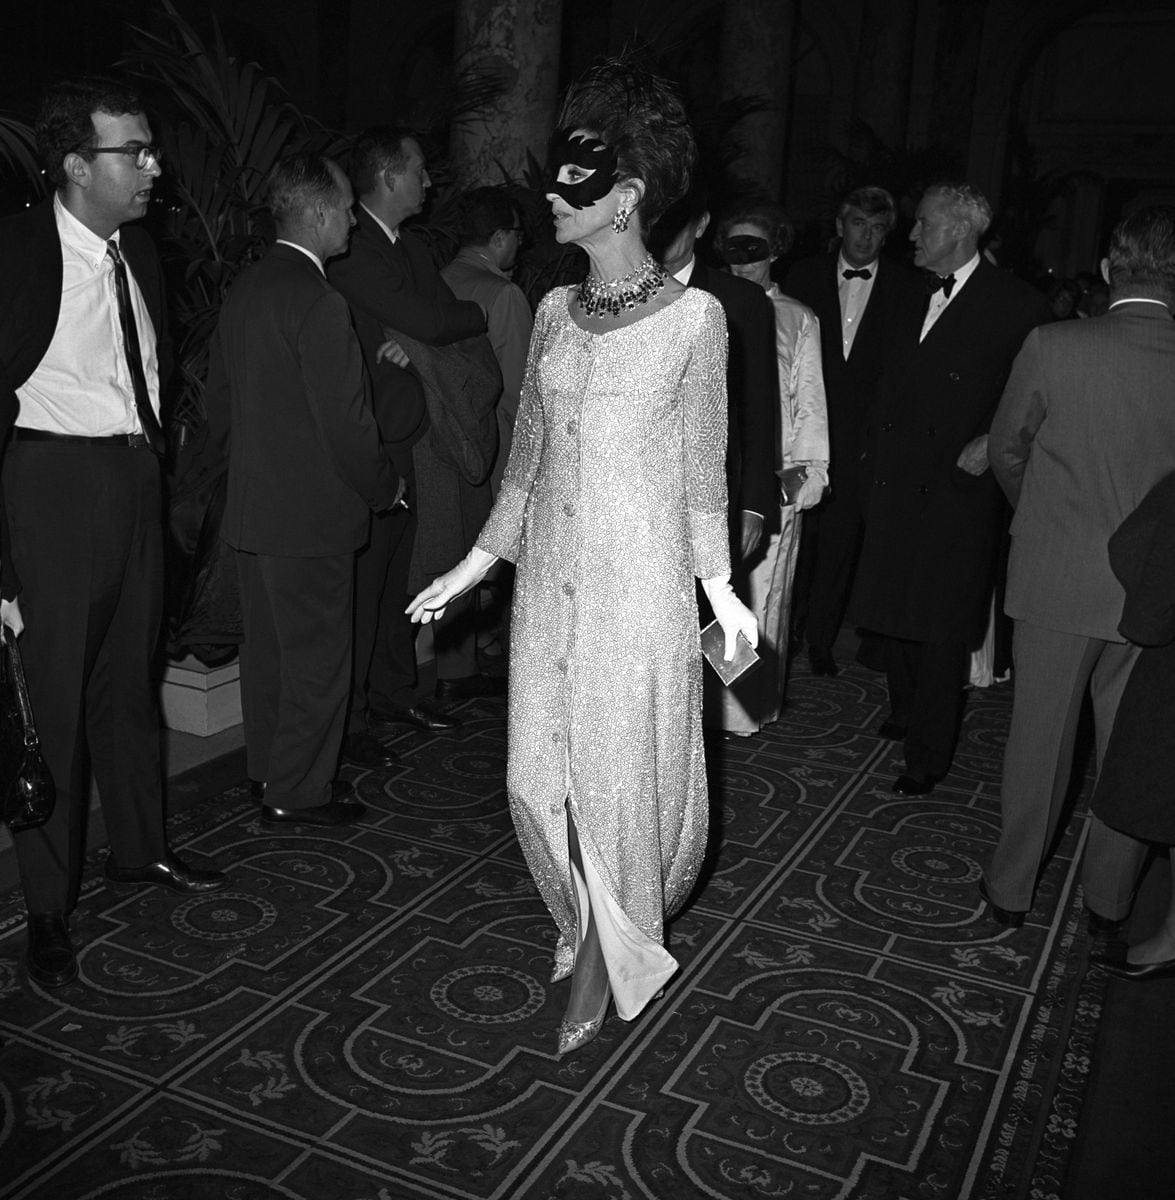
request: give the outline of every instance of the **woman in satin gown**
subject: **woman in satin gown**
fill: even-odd
[[[801,532],[802,512],[819,502],[828,483],[829,447],[827,410],[822,370],[819,322],[812,309],[783,294],[771,276],[771,266],[790,249],[794,234],[784,211],[772,204],[759,204],[726,214],[717,227],[717,247],[732,273],[764,287],[774,307],[780,403],[779,440],[776,449],[777,469],[804,468],[807,477],[790,502],[781,504],[774,530],[751,562],[748,578],[749,605],[758,618],[768,652],[760,670],[723,692],[723,730],[744,737],[777,720],[784,700],[792,588]]]
[[[538,306],[510,459],[494,509],[468,557],[419,595],[408,609],[416,621],[435,619],[453,599],[475,585],[499,557],[517,565],[511,624],[507,791],[521,847],[559,931],[553,979],[573,978],[558,1040],[560,1054],[578,1049],[596,1036],[612,999],[621,1019],[634,1019],[679,966],[664,945],[664,921],[685,903],[697,878],[707,840],[708,802],[701,723],[701,658],[694,577],[701,579],[732,654],[738,633],[757,643],[756,621],[730,589],[726,485],[725,323],[721,306],[706,292],[682,288],[646,253],[643,232],[686,189],[696,152],[679,98],[664,81],[615,60],[593,70],[567,95],[553,142],[548,196],[557,240],[585,248],[591,271],[582,286],[552,290]]]

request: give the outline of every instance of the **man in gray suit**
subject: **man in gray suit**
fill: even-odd
[[[1003,773],[1000,840],[980,886],[997,922],[1019,926],[1032,903],[1037,876],[1057,825],[1069,781],[1080,705],[1087,686],[1091,690],[1099,766],[1123,689],[1138,651],[1117,633],[1125,596],[1108,563],[1107,540],[1159,479],[1175,469],[1175,217],[1175,207],[1142,208],[1116,226],[1102,271],[1112,291],[1110,311],[1086,322],[1062,322],[1034,329],[1017,357],[990,432],[989,457],[993,471],[1015,509],[1005,608],[1014,621],[1015,699]],[[1141,858],[1140,846],[1092,817],[1083,880],[1092,932],[1111,933],[1128,912]]]

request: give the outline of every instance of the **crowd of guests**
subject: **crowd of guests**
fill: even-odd
[[[1006,612],[1014,622],[1015,698],[1001,794],[1001,835],[979,889],[996,923],[1022,925],[1064,806],[1083,695],[1092,694],[1099,763],[1109,762],[1091,819],[1083,882],[1092,930],[1113,935],[1129,911],[1147,845],[1175,841],[1171,825],[1122,798],[1149,743],[1137,733],[1166,684],[1165,626],[1123,615],[1124,604],[1170,606],[1171,559],[1162,557],[1175,452],[1175,209],[1142,208],[1118,224],[1099,281],[1055,281],[1047,295],[995,266],[980,249],[994,215],[984,194],[968,182],[936,182],[919,197],[908,258],[889,245],[898,209],[883,187],[859,187],[841,200],[832,250],[786,266],[794,232],[779,206],[759,202],[712,215],[687,118],[673,88],[628,63],[597,67],[568,92],[552,143],[547,194],[557,242],[586,252],[585,281],[549,292],[534,312],[511,276],[524,236],[522,213],[503,188],[478,188],[462,198],[459,252],[442,270],[412,226],[432,186],[422,143],[409,129],[385,125],[360,134],[345,165],[309,152],[285,157],[268,182],[276,244],[231,287],[211,344],[205,398],[210,441],[229,462],[222,536],[235,556],[242,608],[241,687],[249,779],[265,825],[344,826],[365,816],[338,765],[391,766],[390,731],[456,729],[455,701],[506,693],[507,680],[479,666],[479,591],[511,580],[508,795],[521,846],[560,932],[553,977],[573,980],[558,1049],[568,1054],[594,1038],[610,1006],[632,1020],[677,968],[662,931],[697,881],[708,825],[703,731],[748,738],[780,717],[791,655],[805,652],[814,675],[837,675],[836,639],[846,621],[864,632],[863,660],[886,674],[890,711],[875,733],[902,745],[896,795],[924,796],[949,773],[959,732],[972,653],[987,634],[1006,560]],[[152,241],[138,226],[163,166],[139,98],[115,81],[86,79],[51,90],[36,126],[53,200],[0,224],[8,265],[0,290],[4,630],[22,640],[34,710],[59,799],[47,824],[14,835],[28,913],[30,979],[52,989],[78,976],[68,919],[78,894],[91,762],[109,832],[108,879],[195,894],[224,886],[225,874],[184,863],[165,843],[154,669],[162,611],[161,397],[171,364],[164,290]],[[729,660],[743,640],[760,651],[759,666],[727,688],[701,666],[698,625],[714,618]],[[1104,965],[1136,978],[1175,970],[1175,916],[1166,931]],[[418,680],[415,621],[432,624],[437,680],[429,696]],[[1151,519],[1115,557],[1112,539],[1135,512]],[[714,262],[697,252],[711,233]]]

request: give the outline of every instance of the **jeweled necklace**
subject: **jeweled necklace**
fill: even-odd
[[[665,269],[650,253],[635,268],[623,277],[606,281],[598,279],[589,274],[578,287],[578,300],[585,315],[602,319],[608,316],[617,317],[625,310],[631,310],[649,301],[665,284],[667,276]]]

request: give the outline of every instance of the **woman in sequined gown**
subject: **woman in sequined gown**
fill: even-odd
[[[585,248],[592,272],[582,288],[556,288],[538,306],[510,460],[495,507],[469,556],[412,602],[413,619],[428,620],[480,579],[499,556],[517,562],[511,628],[507,794],[522,849],[559,931],[553,978],[573,977],[559,1039],[560,1053],[579,1048],[598,1032],[611,996],[622,1019],[633,1019],[679,966],[664,945],[664,920],[682,906],[696,881],[708,832],[708,803],[701,723],[701,670],[695,577],[701,579],[732,649],[738,632],[757,642],[756,621],[730,590],[725,474],[725,324],[721,306],[706,292],[681,288],[646,253],[642,231],[686,189],[695,152],[678,97],[663,82],[617,62],[592,71],[568,96],[553,147],[549,197],[558,240]],[[631,308],[607,304],[627,293]]]
[[[791,595],[804,510],[818,503],[828,482],[829,438],[818,319],[810,308],[783,294],[770,276],[772,264],[789,249],[795,234],[784,212],[777,205],[759,204],[728,214],[718,225],[717,245],[732,273],[762,286],[774,304],[780,404],[779,441],[776,448],[777,468],[804,467],[808,475],[791,504],[781,504],[773,531],[752,561],[747,582],[749,604],[758,618],[767,649],[761,669],[723,691],[723,731],[745,737],[758,732],[762,726],[778,720],[786,689]]]

